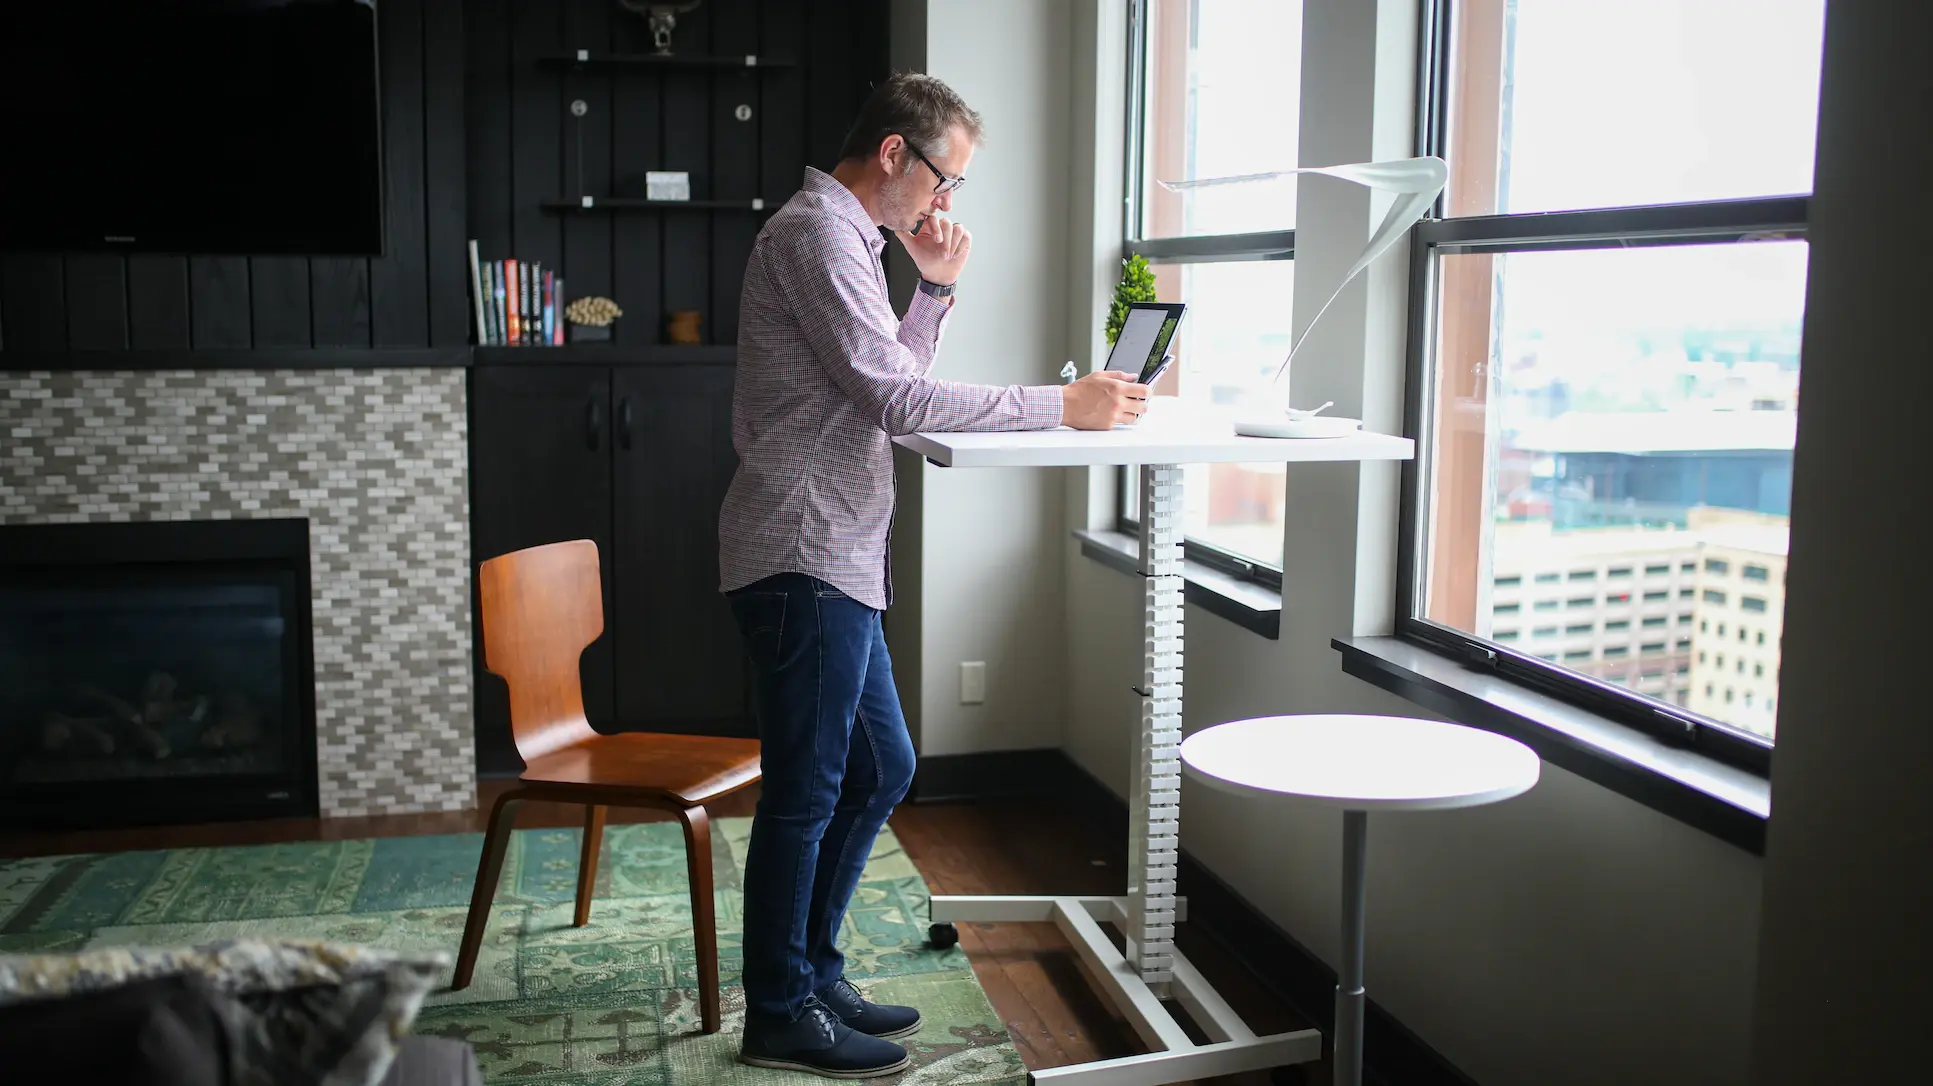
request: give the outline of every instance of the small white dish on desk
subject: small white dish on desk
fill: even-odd
[[[1361,420],[1335,416],[1308,414],[1298,416],[1284,413],[1280,415],[1251,414],[1237,417],[1234,422],[1235,432],[1238,436],[1290,439],[1313,439],[1349,437],[1361,432]]]

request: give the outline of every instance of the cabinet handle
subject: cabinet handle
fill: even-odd
[[[588,449],[595,451],[599,449],[599,441],[602,424],[600,405],[597,399],[593,398],[587,406],[586,425],[586,440]]]
[[[629,450],[632,446],[632,438],[631,433],[633,421],[633,415],[629,397],[620,400],[618,419],[617,439],[620,449]]]

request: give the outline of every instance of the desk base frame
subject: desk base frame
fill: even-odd
[[[1141,569],[1145,582],[1141,723],[1130,805],[1129,880],[1126,895],[1117,897],[934,896],[930,901],[933,922],[1054,922],[1072,943],[1092,975],[1151,1051],[1146,1054],[1030,1072],[1032,1082],[1081,1086],[1154,1086],[1319,1060],[1322,1036],[1314,1029],[1257,1037],[1174,946],[1175,925],[1184,917],[1185,903],[1177,896],[1184,591],[1182,562],[1183,468],[1173,464],[1142,466],[1140,491]],[[1196,1045],[1161,1002],[1172,997],[1212,1042]],[[1117,924],[1126,935],[1126,953],[1116,948],[1099,923],[1104,920]]]

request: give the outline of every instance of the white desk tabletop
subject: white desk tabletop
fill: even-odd
[[[947,467],[1029,467],[1267,462],[1319,462],[1411,459],[1415,445],[1410,439],[1366,432],[1342,438],[1280,439],[1235,436],[1231,424],[1197,416],[1158,420],[1146,419],[1134,427],[1103,431],[1059,430],[1020,432],[920,433],[895,438],[895,442]]]
[[[1406,718],[1353,715],[1304,715],[1240,720],[1205,729],[1185,739],[1180,750],[1185,774],[1215,790],[1246,796],[1291,796],[1330,807],[1361,811],[1449,809],[1497,802],[1527,792],[1540,778],[1540,759],[1527,746],[1506,737],[1458,725]]]

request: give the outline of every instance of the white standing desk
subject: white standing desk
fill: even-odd
[[[1114,430],[912,434],[894,440],[940,466],[952,468],[1141,465],[1141,573],[1146,581],[1139,745],[1130,804],[1129,877],[1123,896],[933,896],[930,908],[935,942],[951,943],[953,922],[1055,922],[1150,1050],[1147,1054],[1030,1072],[1034,1082],[1083,1086],[1151,1086],[1309,1062],[1320,1057],[1321,1037],[1314,1029],[1257,1037],[1174,946],[1175,924],[1185,919],[1185,902],[1177,897],[1183,636],[1182,515],[1183,464],[1403,460],[1413,457],[1412,440],[1370,433],[1321,440],[1235,437],[1232,426],[1209,417],[1177,415]],[[1160,1002],[1168,997],[1178,1001],[1211,1042],[1196,1045]],[[1098,922],[1114,921],[1126,934],[1126,952],[1118,951]]]

